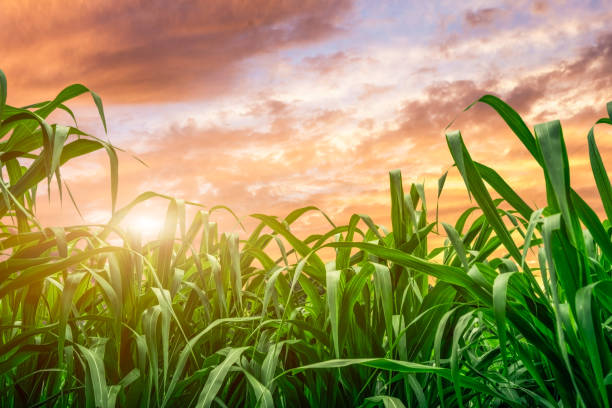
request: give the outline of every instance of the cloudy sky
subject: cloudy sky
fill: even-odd
[[[586,151],[586,133],[595,120],[605,115],[605,103],[612,98],[612,1],[467,1],[261,0],[179,0],[175,1],[113,0],[3,0],[0,15],[0,65],[9,79],[8,101],[17,106],[50,98],[70,83],[84,83],[104,99],[111,142],[127,151],[120,155],[120,205],[147,189],[210,205],[226,204],[242,217],[255,212],[284,216],[292,209],[310,204],[321,207],[337,222],[345,222],[352,213],[369,213],[377,222],[388,225],[388,170],[400,168],[405,182],[424,181],[430,193],[435,191],[437,179],[451,164],[444,137],[444,127],[457,116],[452,128],[460,128],[474,157],[498,170],[519,191],[538,204],[543,177],[489,106],[477,106],[463,114],[461,110],[486,92],[496,94],[511,104],[531,125],[558,118],[562,121],[574,172],[571,183],[596,207]],[[87,222],[103,222],[110,213],[108,166],[103,153],[74,161],[63,173]],[[53,189],[50,204],[41,190],[39,212],[48,224],[72,224],[81,222],[69,201],[60,206]],[[451,172],[440,205],[442,217],[451,220],[458,210],[469,204],[456,170]],[[103,137],[90,97],[81,97],[72,103],[82,128]],[[605,162],[612,169],[612,133],[602,128],[597,135]],[[136,210],[142,216],[157,217],[164,203],[153,202]],[[321,217],[306,218],[304,229],[322,225]],[[148,167],[131,157],[141,158]]]

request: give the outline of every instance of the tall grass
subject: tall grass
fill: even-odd
[[[390,172],[392,230],[387,230],[365,215],[353,215],[347,225],[330,224],[328,233],[299,238],[291,232],[292,224],[315,207],[300,208],[282,219],[255,213],[259,224],[246,239],[219,231],[213,217],[225,207],[202,208],[188,221],[184,201],[169,197],[165,223],[157,239],[146,241],[121,227],[121,221],[136,204],[160,195],[145,192],[124,208],[116,209],[117,161],[114,146],[72,127],[46,123],[46,118],[57,108],[73,114],[63,103],[90,91],[104,124],[104,112],[98,96],[79,84],[66,88],[53,100],[21,108],[6,105],[6,79],[0,70],[0,120],[2,183],[0,248],[0,406],[152,406],[285,406],[486,407],[490,406],[609,407],[612,394],[611,316],[612,304],[610,221],[612,214],[612,189],[591,129],[588,136],[591,165],[607,220],[603,221],[570,186],[570,170],[559,121],[536,125],[534,135],[514,110],[490,94],[480,99],[498,112],[543,170],[547,206],[533,210],[493,169],[473,161],[458,131],[447,135],[450,152],[476,205],[460,215],[454,224],[440,223],[448,239],[443,246],[431,248],[427,240],[437,231],[438,219],[429,220],[423,185],[413,184],[405,192],[399,171]],[[68,160],[104,148],[110,157],[113,216],[106,225],[42,228],[35,215],[36,191],[41,181],[57,182],[62,192],[61,166]],[[334,248],[335,258],[327,262],[320,254],[324,248]],[[536,269],[526,260],[531,252],[540,261]],[[612,124],[612,104],[608,104],[609,117],[596,123]],[[445,176],[440,179],[438,197],[443,188]]]

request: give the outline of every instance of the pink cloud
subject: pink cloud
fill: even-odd
[[[12,100],[30,102],[34,95],[49,95],[68,83],[81,82],[96,90],[107,101],[122,103],[133,102],[179,101],[203,96],[209,98],[230,90],[244,73],[241,63],[254,55],[321,40],[340,32],[340,19],[351,9],[352,0],[327,1],[323,0],[258,1],[218,0],[174,1],[170,2],[112,1],[95,0],[71,5],[57,1],[27,1],[12,3],[2,11],[0,39],[3,49],[3,68],[11,80],[12,87],[9,96]]]

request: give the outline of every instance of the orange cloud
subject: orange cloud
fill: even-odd
[[[48,1],[20,0],[4,5],[0,17],[0,43],[2,47],[2,68],[11,80],[10,101],[30,102],[34,96],[49,97],[60,86],[80,81],[97,91],[108,102],[122,103],[135,102],[178,101],[198,97],[211,97],[227,91],[243,79],[241,62],[255,55],[322,39],[340,31],[338,22],[351,8],[352,0],[268,0],[248,1],[232,0],[160,1],[146,2],[138,0],[120,1],[95,0],[87,1],[52,0]]]
[[[483,75],[453,69],[454,63],[464,58],[476,67],[493,42],[456,42],[445,53],[434,47],[407,48],[406,43],[385,43],[376,54],[373,49],[323,52],[304,58],[266,58],[259,70],[268,69],[263,77],[282,77],[271,85],[264,80],[257,88],[238,93],[237,106],[206,112],[205,119],[194,113],[174,117],[166,123],[131,131],[124,147],[131,148],[151,166],[147,168],[123,154],[120,163],[120,202],[125,203],[144,190],[153,190],[209,205],[226,204],[241,215],[260,212],[282,216],[299,206],[316,205],[327,211],[338,223],[346,222],[352,213],[369,213],[375,221],[389,226],[388,171],[400,167],[406,183],[426,180],[430,209],[435,208],[436,180],[452,163],[444,137],[444,128],[456,117],[452,129],[461,129],[473,158],[495,168],[529,201],[543,206],[542,176],[524,148],[491,108],[479,103],[467,112],[461,110],[485,93],[495,93],[510,103],[531,125],[553,119],[561,118],[574,170],[571,181],[591,204],[599,209],[586,159],[586,133],[597,118],[605,115],[605,101],[612,99],[612,78],[607,72],[612,64],[612,33],[599,35],[593,43],[566,56],[524,68],[484,69]],[[11,88],[31,102],[35,93],[53,94],[60,82],[82,81],[100,92],[110,103],[175,101],[198,97],[209,101],[229,90],[241,90],[250,79],[242,63],[261,54],[324,39],[337,33],[351,1],[328,2],[324,0],[300,2],[193,2],[196,7],[182,8],[183,2],[173,3],[166,15],[155,5],[144,11],[140,3],[90,2],[68,10],[58,2],[16,5],[0,18],[10,17],[15,40],[2,63],[6,64]],[[89,219],[104,217],[101,209],[109,207],[104,155],[96,155],[69,167],[67,180]],[[440,204],[441,219],[451,221],[470,204],[457,170],[451,170]],[[30,6],[45,15],[58,15],[53,42],[44,39],[54,29],[45,21],[22,28],[16,23]],[[62,209],[41,204],[40,210],[54,223],[75,223],[67,202]],[[602,130],[597,139],[609,170],[612,166],[612,137]],[[314,216],[302,226],[302,232],[322,228],[323,222]],[[0,32],[0,44],[6,44],[8,30]],[[162,209],[162,204],[139,210],[144,212]],[[417,84],[403,87],[404,78],[410,78]],[[516,40],[513,36],[503,47],[512,48]],[[421,62],[412,67],[405,60]],[[380,63],[385,58],[393,59],[393,63]]]
[[[484,8],[476,10],[469,10],[464,14],[464,19],[468,26],[472,27],[485,26],[489,25],[493,23],[504,14],[503,10],[499,8]]]

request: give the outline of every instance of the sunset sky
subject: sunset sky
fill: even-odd
[[[354,213],[369,213],[377,222],[389,225],[388,170],[401,168],[405,183],[422,180],[433,194],[438,178],[452,164],[444,137],[444,127],[459,115],[452,127],[460,129],[474,157],[498,170],[520,192],[535,199],[543,177],[491,108],[478,105],[464,114],[460,111],[483,94],[492,92],[510,103],[530,125],[561,118],[573,167],[572,184],[596,209],[602,206],[593,199],[586,144],[587,131],[598,118],[606,115],[604,104],[612,98],[612,1],[432,1],[272,0],[130,1],[96,0],[78,1],[0,0],[0,67],[8,77],[8,103],[23,105],[51,98],[69,83],[83,83],[102,96],[108,120],[110,141],[127,152],[120,155],[120,206],[148,189],[208,205],[226,204],[242,217],[257,212],[285,216],[291,209],[316,204],[340,224]],[[105,222],[110,214],[108,163],[103,153],[76,160],[62,171],[87,222]],[[47,224],[82,223],[68,200],[61,207],[53,189],[50,205],[41,187],[39,212]],[[469,202],[455,169],[440,202],[442,218],[449,218]],[[83,96],[71,104],[83,129],[104,137],[91,98]],[[605,164],[612,169],[612,133],[603,127],[596,133]],[[144,217],[158,217],[165,203],[155,201],[136,210]],[[316,229],[323,219],[313,216],[302,227]],[[131,157],[136,154],[148,167]]]

